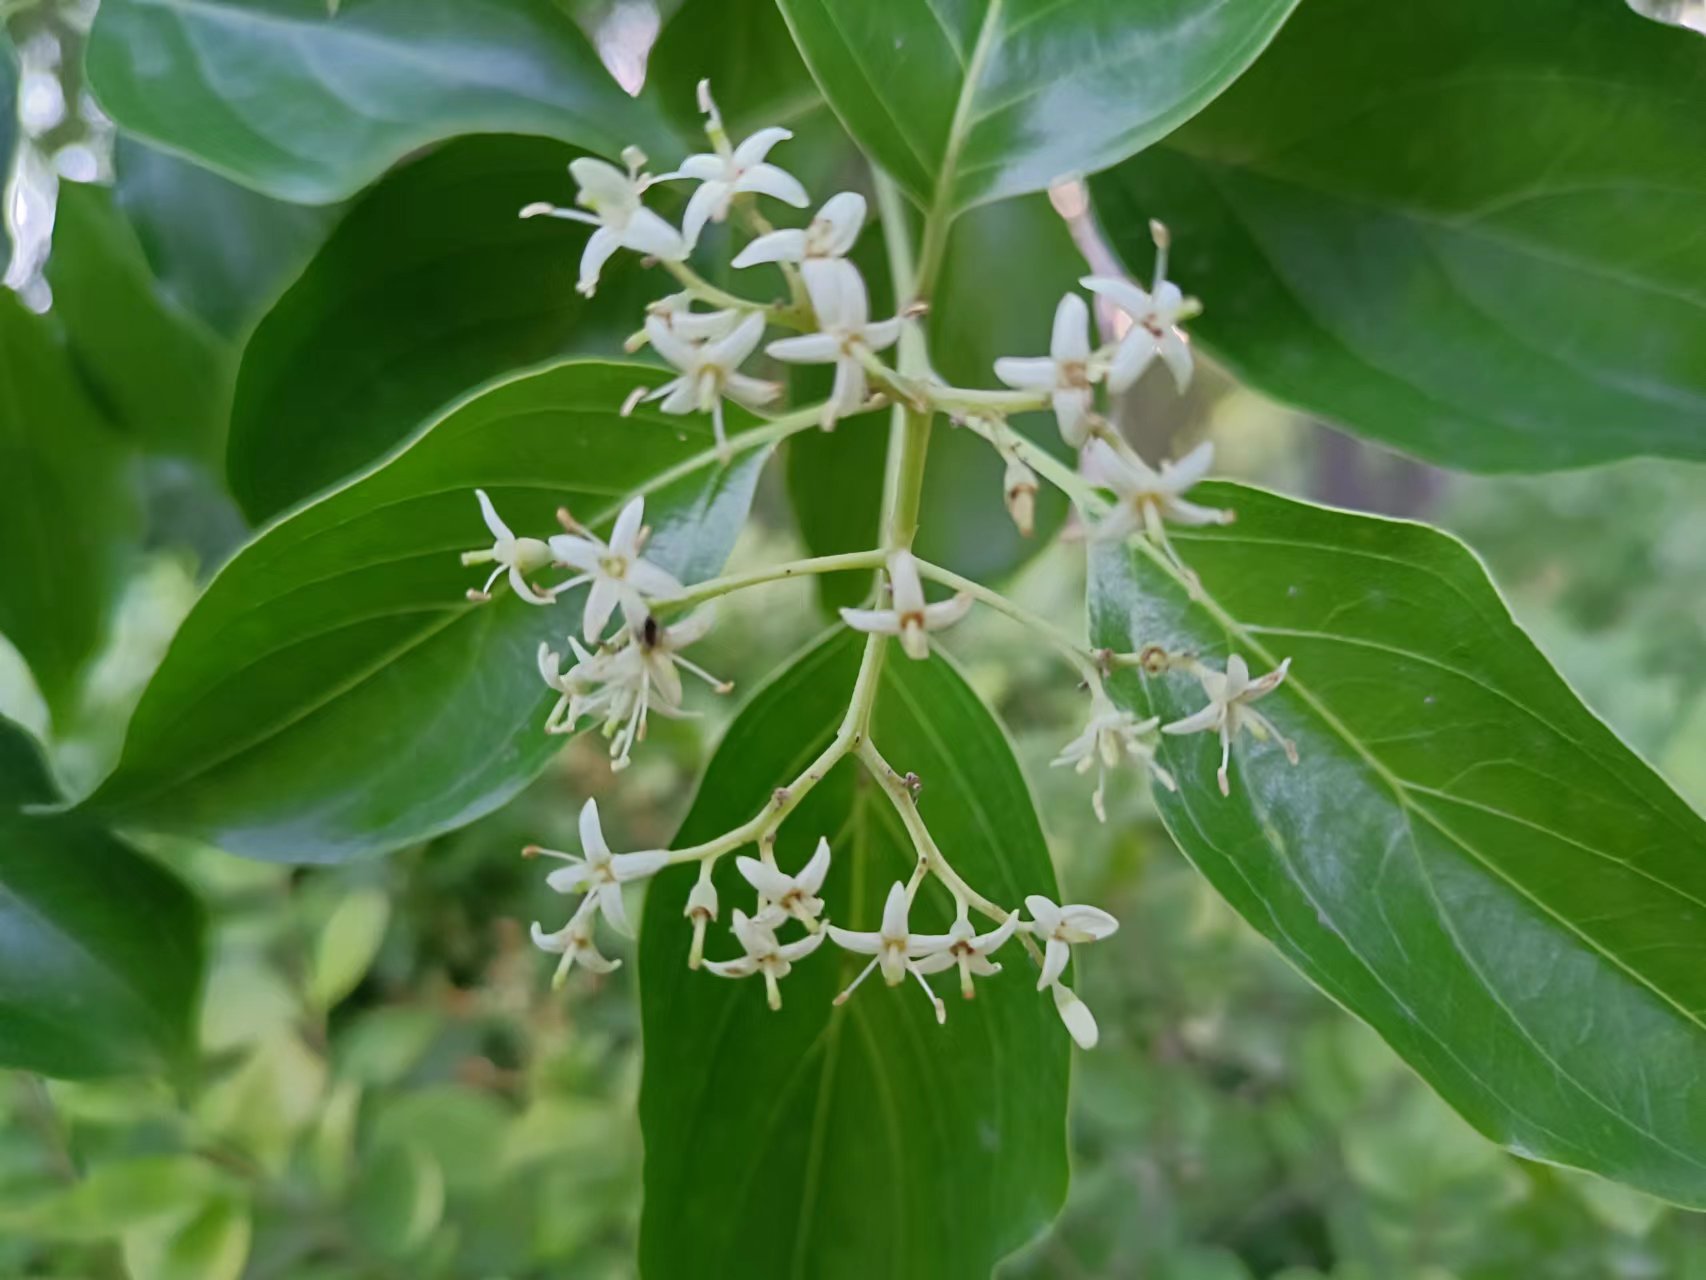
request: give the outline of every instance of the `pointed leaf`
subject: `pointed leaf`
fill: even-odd
[[[745,518],[765,451],[755,448],[720,468],[703,417],[668,417],[643,408],[624,420],[616,410],[632,387],[661,377],[639,366],[577,360],[511,379],[461,403],[379,468],[271,526],[219,573],[186,621],[134,714],[119,767],[91,802],[130,822],[197,835],[234,852],[276,859],[335,860],[406,844],[471,821],[509,798],[540,770],[561,741],[540,729],[555,695],[539,679],[534,655],[541,640],[560,648],[580,618],[580,589],[549,607],[530,607],[505,589],[488,605],[471,605],[463,593],[482,581],[482,569],[459,564],[459,551],[490,545],[472,490],[483,486],[516,532],[544,536],[556,531],[553,511],[565,503],[589,524],[608,525],[627,494],[646,486],[651,557],[689,582],[717,572]],[[752,419],[731,413],[735,429]]]
[[[1301,752],[1294,769],[1273,740],[1234,745],[1229,799],[1214,784],[1221,747],[1211,734],[1163,738],[1161,757],[1181,789],[1158,799],[1170,832],[1214,885],[1310,979],[1370,1024],[1479,1130],[1522,1155],[1586,1168],[1688,1205],[1706,1204],[1706,858],[1706,824],[1582,704],[1514,623],[1474,557],[1454,539],[1427,527],[1332,511],[1247,489],[1211,485],[1203,500],[1238,511],[1236,526],[1172,535],[1204,586],[1199,604],[1146,548],[1100,547],[1091,567],[1093,642],[1126,652],[1150,643],[1199,653],[1216,668],[1237,652],[1259,673],[1290,655],[1291,677],[1257,706]],[[1205,703],[1196,681],[1179,674],[1143,680],[1128,672],[1113,686],[1117,701],[1172,722]]]
[[[1486,471],[1545,470],[1640,454],[1706,459],[1706,240],[1697,235],[1706,182],[1697,136],[1706,105],[1703,46],[1604,0],[1450,0],[1396,7],[1381,0],[1310,0],[1248,76],[1182,131],[1091,184],[1103,227],[1133,273],[1146,275],[1152,258],[1147,221],[1158,216],[1173,227],[1173,275],[1206,306],[1191,330],[1239,376],[1267,393],[1356,431],[1442,464]]]
[[[660,876],[648,894],[641,949],[645,1066],[640,1107],[648,1154],[640,1262],[645,1276],[745,1277],[820,1273],[984,1280],[999,1259],[1044,1227],[1062,1203],[1067,1177],[1064,1127],[1069,1042],[1048,996],[1034,991],[1036,970],[1016,941],[999,954],[1006,971],[982,981],[975,1002],[960,1000],[950,973],[934,979],[951,1005],[942,1027],[913,979],[893,990],[874,976],[842,1007],[830,1003],[866,960],[824,944],[782,981],[783,1009],[768,1011],[762,979],[731,981],[685,968],[691,929],[681,915],[698,870],[682,866]],[[1052,870],[1028,793],[999,726],[946,662],[910,663],[895,652],[887,665],[872,732],[893,766],[923,779],[920,810],[938,842],[969,882],[1006,904],[1033,893],[1055,894]],[[862,648],[855,638],[838,633],[802,656],[743,710],[711,763],[676,845],[709,839],[746,819],[828,742],[845,710]],[[874,929],[890,884],[909,875],[917,857],[887,802],[849,760],[839,764],[784,825],[778,857],[786,867],[802,864],[819,835],[830,837],[835,857],[823,892],[829,915],[847,927]],[[753,907],[751,891],[726,858],[716,873],[723,915],[706,942],[711,957],[730,955],[729,912]],[[913,908],[914,929],[941,931],[952,918],[946,892],[930,880]]]

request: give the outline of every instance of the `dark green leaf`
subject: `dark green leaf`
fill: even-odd
[[[80,1077],[149,1070],[182,1063],[191,1049],[203,966],[203,912],[191,891],[173,875],[76,814],[47,817],[0,816],[0,1065],[57,1076]]]
[[[102,639],[108,615],[139,522],[138,503],[130,480],[130,452],[88,398],[66,355],[42,318],[30,314],[10,291],[0,290],[0,565],[0,632],[21,652],[57,720],[72,709],[83,667]]]
[[[1706,176],[1697,136],[1706,105],[1702,47],[1604,0],[1451,0],[1395,7],[1377,0],[1311,0],[1247,77],[1179,134],[1092,184],[1103,226],[1134,272],[1146,274],[1151,257],[1146,220],[1160,216],[1174,228],[1174,276],[1206,304],[1192,331],[1238,375],[1272,395],[1431,460],[1481,470],[1541,470],[1645,453],[1706,458],[1706,241],[1697,234]]]
[[[1258,706],[1298,745],[1302,763],[1290,768],[1277,743],[1235,745],[1229,799],[1214,784],[1220,744],[1209,735],[1165,738],[1161,756],[1181,790],[1159,798],[1166,825],[1199,868],[1311,980],[1371,1024],[1475,1127],[1520,1154],[1590,1169],[1689,1205],[1706,1205],[1706,963],[1706,824],[1577,699],[1515,624],[1470,552],[1431,528],[1316,508],[1253,490],[1215,485],[1205,500],[1238,510],[1236,527],[1173,535],[1206,591],[1198,605],[1145,548],[1103,547],[1092,562],[1092,637],[1121,651],[1152,643],[1203,654],[1216,667],[1236,651],[1258,672],[1292,656],[1291,678]],[[1141,713],[1180,718],[1205,701],[1194,679],[1177,675],[1116,685],[1116,697]]]
[[[162,296],[134,233],[114,204],[111,193],[99,187],[67,183],[61,185],[56,212],[54,249],[47,268],[56,315],[64,327],[70,352],[113,418],[136,444],[149,451],[214,460],[221,451],[235,352],[195,319]]]
[[[496,136],[461,139],[390,175],[361,197],[299,279],[260,323],[244,352],[233,412],[227,465],[230,487],[251,518],[260,521],[381,457],[448,400],[494,377],[569,351],[615,354],[643,319],[639,271],[628,255],[610,267],[594,300],[574,292],[586,231],[552,219],[520,219],[518,209],[534,200],[572,201],[574,187],[566,168],[576,151],[548,140]]]
[[[50,804],[57,799],[56,789],[40,746],[24,728],[8,718],[0,715],[0,813],[27,805]]]
[[[340,210],[337,206],[301,206],[274,200],[126,135],[119,135],[115,152],[115,196],[131,224],[159,283],[177,303],[223,335],[234,337],[244,333],[310,258]]]
[[[321,0],[112,0],[99,14],[87,54],[90,76],[103,105],[124,129],[271,195],[309,204],[349,197],[410,150],[462,133],[511,132],[554,137],[612,157],[631,142],[665,154],[670,138],[653,109],[623,93],[565,13],[549,0],[369,0],[337,9]]]
[[[997,1261],[1048,1223],[1063,1201],[1067,1177],[1064,1127],[1069,1043],[1049,998],[1034,991],[1034,970],[1016,944],[971,1004],[954,997],[945,1027],[913,985],[891,990],[874,980],[838,1009],[830,1000],[857,972],[856,958],[827,946],[800,962],[782,985],[784,1007],[770,1013],[761,982],[730,982],[685,966],[691,930],[681,916],[697,870],[683,867],[660,876],[648,894],[641,949],[645,1063],[640,1112],[648,1149],[640,1260],[645,1276],[986,1278]],[[1004,902],[1053,891],[1053,872],[1028,792],[998,724],[946,662],[910,663],[895,653],[885,672],[873,734],[895,767],[921,776],[921,813],[962,874]],[[711,763],[677,844],[707,840],[746,819],[827,743],[845,710],[860,652],[855,638],[838,633],[803,656],[744,709]],[[824,892],[829,914],[852,927],[874,928],[889,884],[908,875],[917,857],[881,793],[844,760],[802,804],[783,829],[779,856],[785,867],[802,863],[820,834],[830,837],[836,856]],[[952,917],[946,894],[931,880],[920,893],[919,928],[943,928]],[[726,860],[717,872],[724,920],[752,894]],[[706,952],[723,957],[733,944],[715,927]]]
[[[457,552],[489,543],[471,490],[483,486],[516,532],[550,533],[555,508],[566,503],[589,524],[609,521],[626,495],[691,460],[713,461],[708,422],[642,410],[623,420],[616,409],[635,384],[659,381],[657,372],[633,365],[572,361],[503,382],[453,409],[386,463],[268,529],[221,571],[185,622],[132,720],[119,768],[91,802],[135,823],[197,835],[234,852],[276,859],[335,860],[406,844],[466,823],[501,804],[537,773],[561,741],[540,731],[551,696],[535,668],[535,650],[543,639],[559,646],[577,614],[579,592],[546,609],[529,606],[508,593],[481,607],[462,598],[481,573],[459,564]],[[651,556],[689,582],[717,572],[744,520],[765,450],[742,454],[728,469],[708,464],[672,480],[647,498]]]
[[[937,0],[899,0],[878,6],[866,0],[779,0],[799,46],[829,100],[860,144],[922,205],[949,213],[973,204],[1042,189],[1063,178],[1107,167],[1162,137],[1219,93],[1262,49],[1297,0],[1152,0],[1139,6],[1123,0],[972,0],[948,6]]]

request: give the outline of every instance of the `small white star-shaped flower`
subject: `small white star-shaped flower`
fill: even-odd
[[[552,595],[535,590],[526,580],[526,574],[550,565],[554,558],[550,547],[544,540],[533,538],[517,538],[499,516],[485,491],[477,489],[476,493],[483,519],[494,540],[492,548],[466,552],[461,555],[463,565],[493,563],[495,567],[481,588],[468,590],[468,599],[476,601],[490,600],[489,592],[498,578],[507,572],[509,581],[518,597],[537,606],[552,603]]]
[[[1169,238],[1162,223],[1151,221],[1151,229],[1157,248],[1154,282],[1150,291],[1120,277],[1084,277],[1080,282],[1083,287],[1107,298],[1129,316],[1133,323],[1119,343],[1108,369],[1107,378],[1110,390],[1119,394],[1133,385],[1158,354],[1170,370],[1180,393],[1188,387],[1194,369],[1188,341],[1181,324],[1202,310],[1197,300],[1185,297],[1176,285],[1165,279]]]
[[[1060,434],[1072,448],[1081,448],[1089,437],[1094,420],[1094,385],[1102,371],[1093,364],[1089,333],[1089,309],[1081,296],[1072,292],[1062,296],[1055,315],[1049,357],[1003,357],[995,361],[994,370],[998,379],[1019,390],[1049,390]]]
[[[699,84],[699,104],[707,116],[707,132],[715,148],[714,152],[690,155],[675,172],[659,177],[659,181],[687,178],[702,183],[690,199],[684,218],[682,233],[688,247],[695,246],[706,222],[725,220],[735,195],[749,193],[769,195],[799,209],[811,203],[803,186],[790,174],[765,160],[775,144],[793,137],[791,131],[780,127],[762,128],[731,149],[707,82]]]
[[[1159,716],[1139,721],[1132,713],[1119,708],[1098,691],[1093,698],[1090,718],[1084,730],[1064,746],[1053,762],[1052,766],[1072,766],[1080,775],[1097,768],[1097,784],[1092,796],[1092,807],[1099,821],[1106,822],[1104,797],[1106,772],[1128,756],[1142,762],[1168,791],[1176,789],[1173,777],[1155,762],[1155,746],[1150,736],[1160,724]]]
[[[1256,741],[1264,741],[1271,735],[1279,742],[1292,766],[1299,762],[1296,744],[1283,736],[1263,714],[1252,709],[1251,703],[1271,692],[1282,683],[1289,669],[1290,658],[1284,659],[1276,669],[1251,680],[1247,664],[1241,656],[1234,654],[1228,658],[1225,671],[1220,672],[1199,664],[1196,673],[1209,699],[1208,705],[1192,715],[1163,726],[1162,732],[1174,735],[1208,731],[1218,732],[1222,745],[1221,764],[1216,774],[1222,796],[1231,794],[1228,768],[1232,741],[1240,729],[1248,728]]]
[[[825,935],[821,932],[810,933],[795,941],[783,944],[778,941],[770,917],[751,918],[737,908],[732,914],[732,931],[744,949],[744,955],[728,961],[705,960],[704,967],[721,977],[741,978],[761,973],[765,980],[768,1006],[774,1011],[782,1008],[778,982],[791,971],[792,964],[808,955],[821,945]]]
[[[1057,983],[1070,958],[1070,946],[1104,939],[1118,930],[1118,921],[1108,912],[1092,906],[1080,904],[1058,905],[1040,894],[1026,897],[1026,906],[1032,916],[1031,933],[1045,942],[1044,960],[1037,986],[1039,991]]]
[[[644,536],[644,497],[635,497],[620,511],[608,544],[578,525],[573,533],[553,535],[548,543],[556,563],[577,571],[577,576],[555,587],[552,594],[591,581],[583,618],[583,634],[588,642],[600,641],[618,604],[631,627],[642,627],[648,614],[644,600],[680,595],[683,585],[669,572],[640,557]]]
[[[822,424],[827,431],[841,418],[855,412],[864,404],[869,386],[865,358],[896,343],[902,326],[899,316],[873,323],[869,319],[869,297],[862,277],[853,263],[839,259],[826,259],[807,264],[814,268],[803,273],[820,332],[774,340],[765,349],[773,358],[790,363],[834,364],[835,368],[832,393],[825,405]]]
[[[1000,972],[1002,965],[987,958],[1012,937],[1019,924],[1018,912],[1012,912],[992,931],[979,935],[970,922],[966,903],[958,903],[956,918],[948,933],[939,937],[933,935],[921,940],[927,945],[941,944],[939,949],[931,951],[914,962],[915,971],[924,974],[936,973],[957,965],[960,973],[962,995],[967,1000],[974,998],[973,975],[990,976]]]
[[[819,895],[830,867],[831,851],[827,838],[820,838],[813,855],[799,873],[791,875],[780,870],[774,863],[744,856],[737,858],[737,868],[742,877],[758,892],[760,914],[767,907],[773,907],[798,920],[810,930],[816,931],[824,903]]]
[[[557,893],[570,894],[583,891],[596,900],[598,908],[618,932],[631,936],[632,930],[622,898],[621,884],[651,876],[668,864],[668,852],[657,850],[620,854],[612,854],[602,833],[596,800],[588,798],[578,818],[583,853],[573,854],[531,845],[524,852],[529,856],[543,856],[565,861],[568,865],[547,875],[547,885]]]
[[[864,197],[854,192],[842,192],[827,200],[805,229],[789,228],[770,232],[755,238],[731,261],[736,269],[766,263],[789,263],[800,264],[844,258],[856,244],[868,209]]]
[[[946,948],[948,935],[914,935],[909,932],[908,919],[911,902],[905,885],[897,880],[891,888],[885,903],[880,929],[875,932],[851,931],[831,924],[826,927],[836,944],[849,951],[874,957],[836,998],[835,1004],[843,1004],[874,969],[880,969],[887,985],[896,986],[903,982],[908,973],[912,974],[931,1002],[939,1024],[946,1021],[946,1008],[927,983],[918,962]]]
[[[907,655],[917,661],[929,657],[928,632],[950,626],[965,616],[974,602],[969,592],[961,592],[945,601],[927,604],[915,559],[909,551],[892,552],[886,561],[892,607],[885,609],[841,608],[840,613],[846,625],[861,632],[898,636]]]
[[[542,950],[563,956],[551,980],[553,988],[560,988],[566,980],[571,968],[577,964],[593,972],[605,974],[621,966],[621,961],[604,957],[597,949],[593,929],[596,899],[589,896],[565,927],[553,933],[547,933],[536,920],[530,927],[533,943]]]
[[[578,158],[568,165],[579,187],[576,202],[592,212],[558,207],[542,201],[522,208],[521,217],[547,216],[591,225],[596,228],[583,250],[576,291],[590,297],[594,293],[602,267],[620,247],[668,261],[680,261],[686,257],[690,246],[670,223],[643,205],[640,197],[651,181],[639,172],[645,162],[644,155],[631,147],[625,155],[629,165],[627,173],[604,161],[589,157]]]
[[[725,395],[748,407],[758,407],[776,398],[782,386],[737,372],[739,365],[749,357],[762,337],[765,322],[762,314],[753,310],[720,337],[695,340],[684,335],[681,323],[653,312],[645,322],[646,336],[657,353],[680,371],[680,375],[638,398],[640,403],[662,399],[661,411],[672,414],[708,412],[712,418],[718,450],[727,448],[722,402]],[[684,319],[688,325],[710,318],[689,316]]]

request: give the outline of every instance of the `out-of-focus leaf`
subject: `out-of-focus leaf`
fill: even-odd
[[[129,438],[144,449],[204,460],[216,459],[221,451],[235,353],[204,326],[161,294],[135,235],[104,188],[68,183],[61,186],[56,212],[54,249],[47,268],[56,314],[63,325],[71,355]]]
[[[197,1103],[197,1119],[206,1130],[235,1144],[273,1174],[281,1173],[304,1130],[316,1117],[326,1091],[327,1075],[324,1061],[307,1047],[293,1029],[284,1029],[256,1045],[247,1058],[228,1075],[206,1090]]]
[[[406,1006],[396,1006],[367,1011],[343,1030],[334,1045],[334,1063],[338,1073],[362,1084],[379,1086],[392,1085],[406,1075],[425,1054],[443,1025],[440,1017],[428,1009]]]
[[[124,1263],[130,1280],[240,1280],[249,1257],[252,1225],[249,1207],[239,1200],[219,1197],[184,1222],[165,1225],[149,1224],[126,1232],[122,1242]]]
[[[434,1165],[443,1171],[442,1182],[452,1195],[479,1191],[491,1185],[501,1173],[507,1132],[513,1117],[509,1109],[490,1093],[459,1085],[437,1085],[389,1097],[372,1126],[371,1141],[378,1146],[412,1146],[431,1158]]]
[[[389,898],[383,890],[371,887],[354,890],[339,901],[321,929],[315,945],[308,983],[308,997],[319,1009],[329,1009],[354,990],[371,965],[380,947],[390,915]]]
[[[359,1118],[363,1090],[357,1082],[346,1079],[335,1083],[329,1091],[311,1139],[309,1159],[317,1185],[330,1196],[340,1194],[349,1178],[355,1159],[356,1124]]]
[[[28,805],[50,804],[57,798],[51,775],[39,744],[21,725],[0,715],[0,814],[8,815],[16,809]]]
[[[568,16],[549,0],[369,0],[333,11],[321,0],[110,0],[99,12],[87,55],[90,77],[105,109],[128,131],[275,197],[310,204],[347,198],[415,148],[462,133],[509,132],[550,136],[614,158],[629,143],[666,155],[671,138],[654,109],[622,92]]]
[[[245,349],[232,414],[227,470],[230,487],[252,519],[262,520],[382,457],[446,402],[489,379],[567,352],[615,354],[643,319],[643,288],[665,293],[655,274],[642,273],[627,253],[610,265],[593,300],[574,291],[587,231],[554,219],[520,219],[517,211],[532,200],[572,203],[575,188],[565,166],[578,152],[549,140],[498,136],[460,139],[389,175],[358,199],[302,275],[260,323]]]
[[[204,918],[199,901],[177,877],[77,814],[38,817],[0,814],[0,1065],[69,1078],[180,1066],[191,1050],[202,977]]]
[[[1706,174],[1697,139],[1706,104],[1701,45],[1654,26],[1609,0],[1450,0],[1395,7],[1380,0],[1310,0],[1249,75],[1187,128],[1091,184],[1103,227],[1134,273],[1147,273],[1152,257],[1147,220],[1159,216],[1174,228],[1173,275],[1206,306],[1191,330],[1247,383],[1350,429],[1446,465],[1491,471],[1545,470],[1643,453],[1706,459],[1706,241],[1697,234]]]
[[[72,710],[83,668],[100,643],[140,519],[129,469],[131,453],[87,396],[67,356],[41,317],[30,314],[10,291],[0,290],[0,565],[0,631],[23,655],[57,722]]]
[[[225,956],[211,970],[201,1012],[200,1037],[205,1052],[218,1053],[264,1040],[289,1027],[301,1015],[300,998],[273,967],[259,960]]]
[[[176,1155],[110,1159],[97,1162],[80,1181],[37,1201],[7,1206],[0,1214],[5,1227],[40,1240],[72,1241],[109,1239],[145,1224],[182,1218],[226,1184],[227,1178],[206,1161],[192,1156]]]
[[[1238,510],[1235,527],[1177,533],[1174,539],[1204,585],[1199,602],[1147,547],[1103,546],[1092,560],[1092,641],[1124,652],[1154,643],[1219,664],[1239,652],[1260,672],[1292,656],[1290,678],[1258,707],[1296,740],[1302,764],[1290,768],[1276,742],[1235,744],[1229,798],[1215,788],[1221,746],[1209,735],[1165,738],[1160,757],[1180,786],[1158,800],[1169,831],[1218,889],[1310,979],[1370,1024],[1479,1130],[1520,1154],[1588,1169],[1685,1204],[1706,1205],[1706,1082],[1698,1070],[1706,1039],[1706,824],[1582,705],[1516,626],[1473,556],[1446,534],[1421,526],[1331,511],[1232,486],[1209,487],[1203,500]],[[1194,679],[1123,674],[1114,696],[1137,713],[1177,720],[1205,702]]]
[[[352,1222],[365,1246],[387,1257],[407,1257],[429,1241],[443,1217],[445,1194],[444,1172],[433,1157],[416,1145],[398,1144],[386,1146],[367,1161],[353,1194]]]
[[[115,144],[115,198],[127,217],[161,288],[181,307],[199,317],[217,333],[233,338],[243,334],[310,258],[340,211],[336,206],[302,206],[272,199],[122,133]]]
[[[660,875],[648,894],[641,949],[645,1065],[640,1110],[648,1150],[640,1267],[647,1277],[789,1275],[981,1278],[1059,1210],[1067,1179],[1064,1127],[1069,1042],[1049,998],[1034,991],[1034,970],[1016,945],[1002,956],[1008,971],[983,983],[973,1003],[956,998],[944,1027],[913,983],[891,990],[874,979],[842,1007],[830,1004],[862,959],[828,946],[800,962],[783,984],[783,1009],[768,1011],[761,981],[730,982],[686,967],[690,930],[681,915],[697,869],[680,867]],[[896,654],[885,670],[872,733],[895,768],[920,775],[922,816],[964,877],[1000,901],[1018,903],[1027,893],[1055,894],[1052,867],[1022,778],[999,726],[944,660],[912,664]],[[833,636],[798,659],[742,711],[712,761],[676,844],[700,842],[745,820],[827,744],[842,716],[859,662],[860,645],[846,633]],[[820,834],[831,839],[836,855],[823,893],[831,916],[852,928],[875,928],[888,887],[911,872],[917,856],[885,799],[849,759],[839,764],[788,819],[778,847],[783,866],[799,866]],[[947,895],[933,879],[919,893],[913,928],[939,932],[952,918]],[[751,891],[724,860],[717,877],[723,912],[751,904]],[[706,948],[713,958],[729,955],[728,929],[718,927]]]
[[[556,696],[539,679],[535,654],[542,640],[559,647],[580,616],[581,589],[542,609],[504,592],[492,604],[470,605],[463,592],[480,584],[481,570],[460,565],[458,551],[490,544],[472,490],[483,486],[516,532],[544,536],[556,529],[553,511],[565,503],[590,525],[608,526],[626,494],[648,487],[649,557],[690,581],[717,573],[745,519],[765,449],[749,450],[726,467],[717,465],[708,421],[641,410],[624,419],[616,411],[632,387],[661,377],[640,366],[576,360],[507,381],[457,406],[383,466],[272,526],[225,567],[187,619],[133,717],[120,765],[91,803],[140,824],[200,835],[221,848],[258,857],[325,862],[396,847],[463,824],[504,802],[537,774],[563,739],[542,733],[543,718]],[[730,428],[740,431],[752,418],[733,412]]]
[[[1125,0],[973,0],[945,7],[937,0],[898,0],[877,6],[865,0],[780,0],[799,47],[828,99],[861,145],[920,203],[948,215],[968,205],[1044,189],[1058,180],[1109,166],[1166,135],[1220,92],[1264,47],[1297,0],[1154,0],[1137,7]]]

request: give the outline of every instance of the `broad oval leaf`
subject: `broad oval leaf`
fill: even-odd
[[[633,386],[660,380],[654,369],[595,361],[571,361],[498,384],[453,408],[382,466],[269,527],[221,570],[187,618],[132,719],[119,767],[90,802],[128,822],[196,835],[233,852],[268,858],[325,862],[400,846],[466,823],[501,804],[536,774],[562,740],[541,732],[551,695],[536,673],[535,652],[542,639],[559,648],[579,616],[580,591],[540,609],[503,592],[493,603],[471,606],[462,595],[481,575],[459,563],[457,552],[489,543],[472,491],[483,486],[514,531],[553,532],[555,508],[565,503],[588,524],[607,523],[630,492],[648,490],[649,555],[689,582],[717,572],[744,521],[765,450],[753,449],[717,466],[708,422],[640,410],[624,420],[617,409]]]
[[[1258,707],[1297,743],[1301,764],[1290,767],[1276,742],[1235,744],[1229,798],[1214,783],[1221,745],[1210,734],[1164,738],[1161,756],[1180,788],[1158,798],[1168,829],[1213,884],[1311,980],[1369,1023],[1478,1129],[1522,1155],[1586,1168],[1687,1205],[1706,1206],[1706,823],[1581,703],[1514,623],[1473,555],[1446,534],[1421,526],[1328,510],[1233,486],[1211,486],[1206,501],[1238,511],[1236,526],[1172,535],[1204,587],[1198,603],[1146,548],[1102,547],[1092,561],[1093,642],[1125,652],[1152,643],[1203,654],[1216,667],[1235,651],[1260,672],[1291,656],[1291,676]],[[1194,679],[1124,675],[1113,685],[1117,701],[1172,722],[1205,702]]]
[[[570,351],[616,354],[644,317],[635,281],[644,279],[628,255],[610,266],[595,299],[574,292],[586,231],[549,219],[520,219],[517,211],[531,200],[573,201],[574,187],[565,167],[578,152],[550,140],[497,136],[460,139],[391,174],[359,198],[309,266],[260,323],[245,349],[233,407],[227,471],[232,491],[252,519],[262,520],[372,462],[407,437],[440,405],[486,380]]]
[[[670,135],[652,108],[622,92],[563,9],[547,0],[369,0],[340,8],[320,0],[110,0],[98,15],[87,53],[89,75],[103,106],[124,129],[273,196],[310,204],[347,198],[413,149],[460,133],[507,132],[550,136],[614,157],[628,143],[667,150]]]
[[[947,215],[973,204],[1031,191],[1114,164],[1165,135],[1214,97],[1258,55],[1297,0],[980,0],[945,5],[939,0],[779,0],[799,47],[830,102],[856,139],[921,205]]]
[[[648,1277],[882,1277],[984,1280],[999,1259],[1041,1229],[1059,1209],[1066,1187],[1065,1115],[1069,1042],[1049,998],[1034,991],[1034,969],[1016,942],[1001,954],[1008,971],[982,982],[975,1002],[954,997],[943,1027],[913,983],[891,990],[873,977],[842,1007],[830,1003],[864,960],[825,944],[782,982],[783,1009],[770,1012],[761,981],[729,981],[685,967],[691,931],[682,914],[697,869],[683,866],[660,875],[648,893],[640,950],[645,1061],[640,1107],[647,1149],[640,1267]],[[943,660],[911,663],[894,653],[884,673],[873,732],[892,765],[921,778],[920,810],[939,844],[967,879],[1004,903],[1053,890],[1053,873],[1027,790],[1001,730],[974,694]],[[743,709],[711,763],[676,844],[706,840],[745,820],[829,742],[846,707],[861,653],[856,638],[837,633],[800,658]],[[801,865],[820,834],[832,840],[834,859],[824,893],[828,915],[851,927],[875,928],[888,886],[909,874],[917,856],[884,797],[849,759],[838,766],[785,823],[778,849],[783,866]],[[946,894],[933,879],[920,892],[917,928],[945,928],[952,916]],[[752,892],[726,858],[716,872],[725,927],[733,906],[751,906]],[[714,925],[706,953],[729,955],[728,929]]]
[[[1696,233],[1706,197],[1706,164],[1697,141],[1706,107],[1706,49],[1604,0],[1451,0],[1395,7],[1377,0],[1310,0],[1247,76],[1184,130],[1091,184],[1103,226],[1135,274],[1149,271],[1148,218],[1161,217],[1174,231],[1174,276],[1206,304],[1191,330],[1239,376],[1269,394],[1430,460],[1481,471],[1543,470],[1644,453],[1706,459],[1706,242]]]

